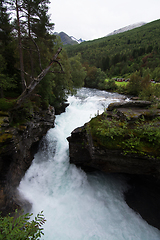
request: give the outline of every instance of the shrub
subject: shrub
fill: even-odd
[[[0,110],[3,111],[7,111],[12,108],[15,102],[14,100],[10,101],[4,98],[1,98],[0,101]]]
[[[42,229],[43,230],[42,226],[45,222],[44,216],[43,216],[42,212],[36,216],[34,220],[30,221],[29,221],[32,215],[27,213],[28,214],[19,215],[18,217],[18,213],[16,210],[16,213],[14,217],[9,215],[5,217],[0,217],[0,239],[7,240],[13,240],[11,239],[17,240],[21,240],[32,239],[37,240],[35,239],[40,239],[41,235],[43,235]]]
[[[106,83],[105,89],[108,90],[116,90],[117,88],[117,84],[116,86],[115,80],[111,79],[109,79]]]
[[[130,77],[130,80],[127,86],[127,90],[128,94],[129,94],[133,95],[138,96],[141,90],[141,83],[142,79],[139,72],[137,72],[133,73]]]

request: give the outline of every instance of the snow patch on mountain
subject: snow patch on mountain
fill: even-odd
[[[106,36],[106,37],[109,36],[124,32],[131,30],[135,28],[140,27],[146,24],[147,23],[141,22],[140,23],[136,23],[131,25],[126,26],[117,30],[115,30],[107,35]]]
[[[76,43],[81,43],[85,41],[84,39],[83,41],[81,37],[79,40],[72,36],[69,37],[72,39],[72,40],[78,42]]]

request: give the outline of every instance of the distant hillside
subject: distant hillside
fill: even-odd
[[[129,74],[136,71],[142,71],[148,68],[152,71],[156,68],[160,66],[160,20],[157,20],[127,31],[101,38],[90,41],[86,41],[82,43],[77,45],[71,46],[66,45],[66,49],[69,57],[75,56],[76,54],[81,53],[82,61],[85,65],[87,63],[91,66],[95,66],[101,69],[106,72],[109,77],[116,76],[124,76],[125,74]]]
[[[56,32],[53,34],[60,36],[61,40],[62,41],[64,45],[73,45],[78,44],[82,42],[83,42],[85,41],[81,39],[77,40],[75,37],[71,36],[71,37],[66,34],[67,33],[62,32],[58,33]]]
[[[109,36],[117,34],[131,30],[135,28],[140,27],[146,24],[147,23],[141,22],[139,23],[138,23],[126,26],[126,27],[121,28],[117,30],[115,30],[107,35],[106,36],[106,37]]]

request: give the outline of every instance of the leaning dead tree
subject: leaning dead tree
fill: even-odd
[[[42,71],[38,76],[33,78],[34,77],[30,76],[31,82],[28,87],[27,85],[25,89],[22,93],[18,98],[15,106],[14,109],[16,109],[20,108],[25,99],[29,97],[35,88],[45,76],[50,70],[51,66],[52,68],[53,63],[55,63],[59,64],[61,68],[61,72],[63,72],[63,69],[60,62],[57,59],[58,56],[62,49],[62,47],[60,47],[57,51],[55,55],[53,57],[49,65],[44,69]],[[25,74],[29,76],[29,74],[25,72]]]

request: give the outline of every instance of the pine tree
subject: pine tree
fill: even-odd
[[[0,0],[0,87],[1,97],[5,96],[4,95],[4,90],[15,87],[15,84],[13,80],[13,75],[15,75],[16,71],[13,63],[15,62],[14,55],[14,49],[11,32],[12,32],[12,26],[10,23],[10,19],[9,15],[7,11],[6,2],[5,0]]]

